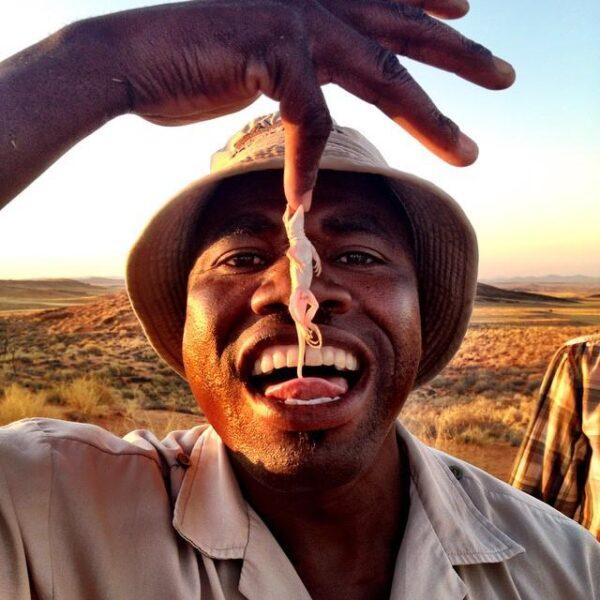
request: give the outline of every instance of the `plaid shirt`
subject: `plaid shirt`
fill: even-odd
[[[600,540],[600,333],[592,336],[575,339],[567,343],[557,351],[547,371],[541,388],[539,401],[513,468],[510,484],[544,501],[580,523]]]

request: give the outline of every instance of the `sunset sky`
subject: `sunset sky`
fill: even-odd
[[[413,74],[447,115],[480,144],[480,158],[474,166],[461,170],[445,165],[375,109],[331,85],[324,90],[335,121],[359,129],[379,147],[391,165],[431,180],[457,198],[476,228],[480,245],[480,278],[549,274],[583,274],[600,276],[600,43],[598,39],[600,3],[596,0],[567,4],[554,0],[544,3],[525,3],[512,0],[471,0],[471,13],[454,26],[514,64],[518,82],[507,92],[489,92],[446,73],[403,60]],[[207,172],[210,154],[251,118],[276,109],[276,104],[264,98],[242,112],[205,123],[174,129],[157,127],[131,115],[116,119],[78,145],[0,212],[0,278],[122,275],[128,250],[149,217],[176,191]],[[71,21],[105,12],[161,2],[126,0],[22,0],[0,4],[0,59],[5,58]]]

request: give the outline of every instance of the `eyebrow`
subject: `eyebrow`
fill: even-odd
[[[382,224],[377,218],[371,215],[358,214],[351,216],[333,216],[325,218],[322,223],[323,232],[335,235],[340,235],[356,233],[362,233],[377,236],[393,242],[394,238],[389,229]]]
[[[283,231],[283,226],[278,222],[276,223],[260,213],[243,213],[237,217],[235,221],[226,221],[206,235],[203,245],[205,248],[219,240],[229,237],[246,235],[259,237],[263,234]],[[326,217],[322,222],[322,228],[325,233],[331,235],[345,235],[359,233],[374,235],[392,242],[397,241],[387,228],[376,218],[371,215],[356,214],[351,216],[334,216]]]
[[[235,221],[227,221],[211,231],[206,235],[204,245],[206,247],[221,239],[233,236],[239,236],[246,235],[259,237],[262,234],[275,232],[283,228],[282,224],[274,222],[263,215],[256,213],[244,213],[236,217]]]

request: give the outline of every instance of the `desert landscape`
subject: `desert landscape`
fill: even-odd
[[[0,281],[0,425],[28,416],[45,416],[98,424],[120,435],[137,428],[151,429],[160,437],[170,430],[191,427],[203,420],[184,381],[155,356],[129,306],[122,279],[115,278]],[[557,347],[566,340],[600,330],[600,279],[549,277],[479,283],[475,310],[465,341],[455,358],[432,382],[412,393],[401,415],[408,428],[429,443],[506,479],[528,422],[546,366]]]

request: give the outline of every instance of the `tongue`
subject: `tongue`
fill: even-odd
[[[348,384],[345,378],[341,377],[332,377],[328,379],[313,377],[305,377],[292,379],[275,385],[268,386],[265,391],[265,396],[270,398],[284,400],[292,398],[306,400],[315,398],[328,397],[332,398],[344,394],[348,388]]]

